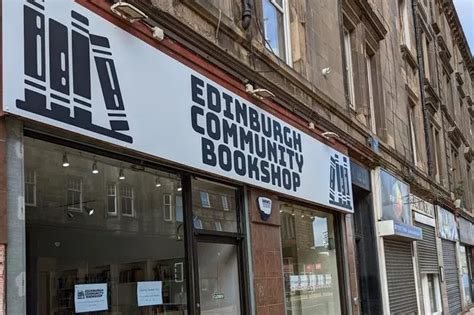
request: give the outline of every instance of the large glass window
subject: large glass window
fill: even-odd
[[[282,219],[281,234],[282,242],[283,265],[285,284],[285,292],[286,314],[290,315],[331,314],[341,314],[338,266],[336,249],[334,216],[327,213],[289,204],[282,204],[280,211]]]
[[[71,314],[80,312],[90,314],[133,314],[185,314],[187,306],[183,215],[180,178],[174,175],[122,162],[30,138],[25,138],[25,170],[35,170],[26,173],[25,183],[29,201],[26,206],[27,266],[27,296],[28,314]],[[168,220],[172,214],[176,214],[176,220]]]

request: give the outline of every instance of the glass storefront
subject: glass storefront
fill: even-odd
[[[291,315],[328,314],[341,314],[338,267],[335,234],[335,219],[333,214],[327,213],[289,204],[282,204],[280,209],[281,219],[281,232],[285,289],[286,314]]]
[[[82,152],[30,138],[25,138],[25,193],[27,248],[27,302],[29,314],[71,314],[78,312],[105,310],[102,314],[187,314],[186,275],[183,218],[183,205],[180,179],[175,175],[128,164],[115,160]]]

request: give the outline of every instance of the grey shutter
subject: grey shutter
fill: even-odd
[[[434,273],[438,274],[439,270],[438,257],[437,253],[436,238],[435,228],[431,226],[415,222],[415,226],[416,226],[422,229],[423,239],[416,242],[417,246],[418,261],[419,267],[420,272],[425,273]]]
[[[456,258],[456,248],[455,243],[447,240],[442,240],[442,244],[444,265],[444,274],[446,283],[448,299],[448,306],[450,314],[459,314],[462,310],[461,299],[461,295],[458,272]]]
[[[416,314],[418,310],[417,303],[415,280],[412,253],[411,242],[402,242],[388,239],[384,239],[385,258],[387,277],[389,299],[390,311],[391,314]]]

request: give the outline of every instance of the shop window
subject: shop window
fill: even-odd
[[[35,170],[26,170],[25,173],[25,204],[26,206],[35,207],[36,205],[36,183],[37,179]]]
[[[209,193],[201,191],[200,194],[201,206],[206,208],[210,208],[211,206],[209,198]]]
[[[114,183],[110,183],[108,184],[107,185],[107,213],[110,215],[117,215],[117,185]]]
[[[173,217],[172,216],[172,195],[170,194],[164,194],[163,197],[163,209],[164,221],[168,221],[166,222],[172,221]]]
[[[82,178],[78,177],[69,177],[67,180],[67,206],[69,210],[76,211],[82,211],[83,194],[82,187]]]
[[[120,188],[121,208],[121,214],[125,216],[134,216],[134,190],[132,186],[127,184],[122,184]]]
[[[153,169],[133,167],[120,161],[84,151],[80,151],[24,136],[25,183],[32,182],[28,170],[35,170],[41,178],[54,179],[42,182],[36,193],[36,208],[27,207],[25,212],[26,244],[26,300],[29,314],[75,314],[80,303],[74,300],[86,290],[106,291],[100,303],[106,305],[106,311],[99,311],[103,315],[122,314],[170,314],[183,315],[188,313],[187,298],[187,270],[184,243],[185,229],[166,225],[157,211],[161,207],[163,195],[169,187],[177,187],[181,181],[178,176]],[[161,293],[162,301],[152,300],[150,304],[140,305],[147,290]],[[123,167],[127,180],[118,181],[118,174]],[[70,211],[69,207],[82,204],[82,212]],[[62,159],[65,151],[70,165],[65,169]],[[123,214],[107,220],[107,215],[118,211]],[[91,173],[93,164],[98,165],[99,173]],[[98,314],[91,303],[88,314]],[[157,176],[162,186],[157,189],[156,182]],[[181,196],[181,192],[174,192],[172,197]],[[133,214],[134,220],[127,219],[127,214]],[[65,201],[67,188],[67,206]]]
[[[351,37],[354,35],[348,29],[344,29],[344,44],[345,62],[347,82],[349,107],[353,110],[355,110],[355,96],[354,79],[354,75],[352,57],[352,41]]]
[[[192,184],[193,206],[193,224],[195,229],[201,229],[215,231],[234,232],[238,232],[236,203],[235,201],[236,189],[232,187],[219,184],[203,180],[193,180]],[[224,204],[223,197],[226,199],[226,207],[217,206],[220,199]]]
[[[287,313],[304,315],[317,314],[337,314],[341,313],[338,267],[336,248],[334,215],[290,204],[283,204],[280,209],[283,218],[292,216],[294,223],[294,239],[287,237],[293,233],[287,230],[289,225],[283,223],[281,227],[283,265],[285,286],[285,300]]]
[[[289,55],[290,49],[289,38],[288,21],[287,0],[263,0],[263,22],[265,41],[265,46],[277,56],[289,64],[290,61]]]

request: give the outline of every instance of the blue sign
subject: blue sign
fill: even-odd
[[[420,228],[402,223],[394,222],[394,231],[395,235],[401,236],[409,238],[421,240],[422,238],[422,231]]]

